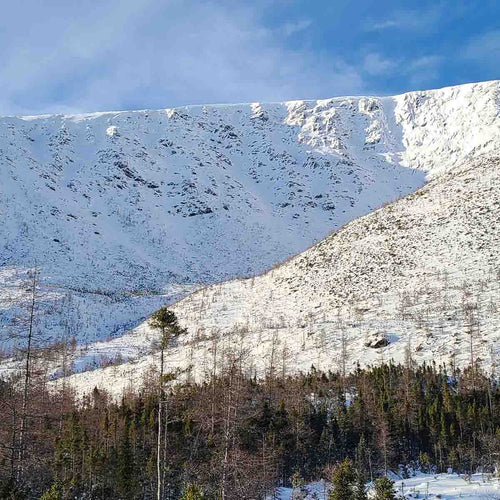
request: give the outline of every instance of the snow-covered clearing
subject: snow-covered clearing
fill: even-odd
[[[395,488],[400,498],[413,499],[435,499],[440,498],[444,500],[493,500],[500,499],[500,480],[485,474],[474,474],[470,479],[465,476],[456,474],[441,474],[433,475],[419,473],[417,476],[402,480],[396,480]],[[331,485],[324,482],[309,483],[303,487],[302,496],[295,488],[295,494],[292,498],[293,488],[279,488],[274,497],[269,497],[269,500],[273,498],[277,500],[327,500]],[[373,494],[373,489],[370,484],[367,485],[369,496]]]

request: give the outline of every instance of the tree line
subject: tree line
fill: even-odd
[[[500,458],[500,389],[498,383],[475,366],[462,370],[433,365],[416,366],[410,361],[402,365],[390,363],[356,370],[352,373],[334,372],[323,373],[312,368],[308,373],[287,376],[270,371],[264,379],[248,376],[238,356],[226,355],[225,366],[200,383],[172,381],[175,376],[165,367],[154,367],[145,375],[142,387],[127,391],[118,399],[97,388],[79,401],[67,386],[56,392],[48,390],[45,377],[32,372],[27,383],[25,372],[0,379],[0,498],[58,500],[79,498],[92,499],[259,499],[271,494],[278,486],[290,486],[322,478],[345,485],[362,494],[357,484],[376,479],[402,465],[440,472],[450,467],[461,473],[494,468]],[[166,317],[159,349],[166,349],[170,336],[180,333],[174,317]]]

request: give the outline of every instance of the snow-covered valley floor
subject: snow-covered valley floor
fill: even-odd
[[[474,474],[470,479],[464,475],[454,474],[425,474],[421,473],[407,479],[396,479],[395,488],[400,498],[413,499],[431,499],[456,500],[460,499],[469,500],[495,500],[500,499],[500,480],[487,474]],[[327,500],[331,485],[322,481],[308,484],[303,487],[303,496],[298,496],[298,489],[294,489],[296,496],[292,497],[294,490],[290,488],[279,488],[273,498],[277,500],[290,500],[294,499],[309,500]],[[369,495],[373,491],[369,483],[368,488]]]

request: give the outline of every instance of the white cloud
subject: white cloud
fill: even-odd
[[[488,32],[468,42],[462,52],[462,56],[466,59],[472,60],[478,63],[494,67],[498,69],[500,62],[500,30]]]
[[[441,18],[443,13],[442,5],[438,4],[429,9],[409,10],[401,10],[397,11],[391,16],[385,19],[379,20],[371,20],[365,23],[365,31],[380,31],[390,29],[395,29],[416,32],[426,32],[435,29]]]
[[[362,67],[365,72],[374,75],[381,75],[389,73],[393,71],[397,67],[398,63],[394,60],[387,58],[383,56],[378,53],[369,53],[364,56]]]
[[[85,111],[147,107],[165,107],[186,104],[325,97],[363,92],[364,84],[358,71],[340,58],[323,58],[309,49],[291,50],[274,30],[264,28],[258,17],[259,8],[254,5],[231,4],[230,8],[221,3],[174,0],[159,2],[152,0],[123,0],[119,2],[62,2],[51,0],[42,3],[32,0],[30,8],[13,5],[0,22],[0,53],[3,65],[0,77],[3,106],[0,113],[41,113],[59,111]],[[290,35],[309,26],[309,20],[284,26],[283,33]],[[24,33],[19,29],[21,22],[26,28]],[[42,17],[46,20],[42,24],[37,21]]]

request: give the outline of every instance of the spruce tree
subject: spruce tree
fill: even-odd
[[[126,414],[122,432],[120,439],[118,452],[117,475],[119,491],[120,491],[124,498],[134,498],[135,484],[134,456],[130,436],[130,418],[128,414]]]
[[[370,450],[368,449],[366,440],[364,434],[361,435],[356,448],[356,455],[355,459],[356,463],[356,467],[359,473],[360,473],[364,476],[365,474],[370,473],[369,462],[369,454]]]
[[[394,482],[386,476],[382,476],[375,481],[375,500],[396,500],[396,493],[394,489]]]
[[[62,488],[59,482],[55,481],[52,485],[50,489],[45,492],[40,498],[40,500],[61,500],[63,499],[63,495]]]
[[[295,490],[295,488],[300,488],[304,483],[304,481],[301,475],[299,470],[297,469],[294,473],[292,477],[292,486]]]
[[[353,468],[351,459],[346,458],[336,467],[333,473],[332,482],[334,487],[333,491],[329,494],[328,500],[354,500],[354,488],[355,474]]]
[[[189,483],[191,484],[188,484],[180,500],[203,500],[204,496],[202,489],[194,483]]]
[[[353,500],[366,500],[368,499],[366,491],[365,478],[363,472],[358,469],[355,474],[355,480],[354,489]]]

